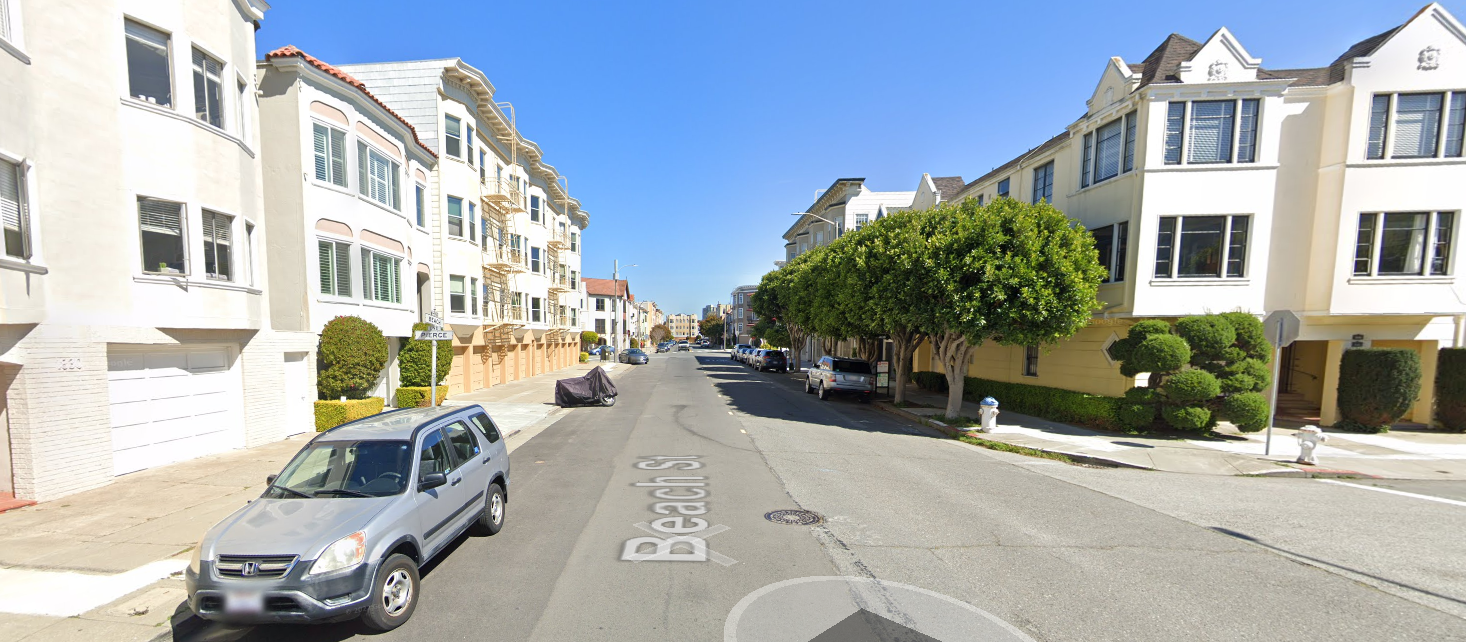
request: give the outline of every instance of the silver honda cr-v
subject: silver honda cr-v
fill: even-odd
[[[234,623],[304,622],[343,620],[359,616],[374,630],[392,630],[412,617],[419,592],[419,568],[471,526],[490,536],[503,528],[510,464],[504,440],[480,405],[399,410],[370,417],[323,432],[301,449],[261,496],[211,528],[196,547],[186,577],[189,605],[201,618]]]

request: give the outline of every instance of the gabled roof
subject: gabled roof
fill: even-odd
[[[592,278],[582,278],[582,281],[586,286],[587,293],[591,295],[629,298],[629,282],[626,280],[619,280]]]
[[[1344,80],[1345,70],[1353,59],[1370,56],[1392,36],[1404,26],[1403,24],[1384,32],[1357,42],[1349,48],[1327,67],[1329,84]]]
[[[1055,136],[1038,146],[1024,153],[969,183],[960,190],[964,192],[971,188],[1015,169],[1025,160],[1032,157],[1041,155],[1069,140],[1070,136],[1069,130],[1065,131]],[[955,200],[956,193],[949,197],[949,200]]]
[[[952,176],[948,177],[932,177],[931,179],[939,194],[944,200],[949,200],[953,199],[961,192],[965,185],[961,176]]]
[[[435,160],[439,156],[419,138],[415,127],[394,111],[369,91],[363,83],[345,72],[308,54],[292,45],[287,45],[266,54],[265,60],[292,57],[296,57],[308,64],[342,81],[358,90],[406,127],[411,133],[415,142]]]
[[[1138,65],[1128,65],[1133,74],[1138,71],[1141,75],[1140,86],[1156,83],[1170,83],[1179,82],[1178,72],[1181,63],[1189,61],[1201,48],[1202,44],[1181,35],[1172,33]]]

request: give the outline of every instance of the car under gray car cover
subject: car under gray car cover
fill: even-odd
[[[597,366],[582,377],[558,380],[555,387],[555,404],[564,407],[592,404],[601,405],[606,399],[615,397],[618,393],[611,379],[601,367]]]

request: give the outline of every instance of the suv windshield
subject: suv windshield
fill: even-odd
[[[266,498],[382,497],[399,494],[405,487],[411,464],[411,447],[408,441],[373,440],[353,442],[323,442],[312,444],[294,457],[264,494]]]
[[[861,374],[870,374],[871,370],[869,364],[863,361],[839,360],[833,360],[832,370],[836,372],[854,373]]]

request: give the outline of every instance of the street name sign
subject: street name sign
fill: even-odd
[[[434,330],[423,330],[416,333],[416,340],[435,341],[449,341],[453,339],[453,333],[450,331]]]

